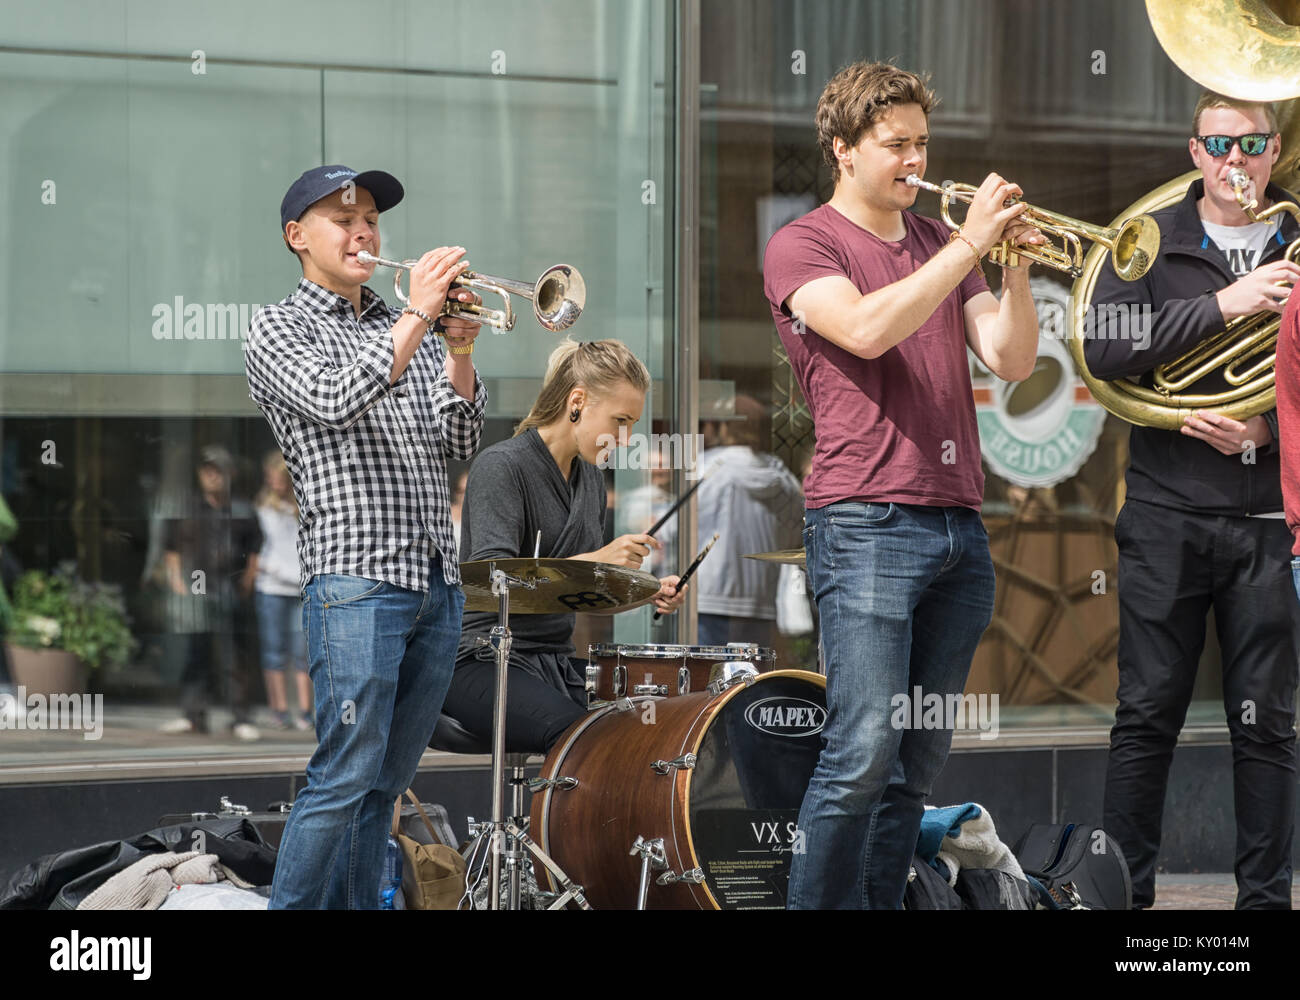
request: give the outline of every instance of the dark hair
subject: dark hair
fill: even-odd
[[[833,181],[838,182],[840,171],[834,152],[834,139],[838,137],[850,146],[856,146],[867,132],[897,104],[918,104],[927,118],[939,100],[921,77],[887,63],[859,61],[841,70],[828,82],[819,99],[816,111],[817,136],[825,161],[831,168]]]

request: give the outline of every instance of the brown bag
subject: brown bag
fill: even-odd
[[[396,799],[392,828],[392,833],[402,852],[402,887],[406,908],[428,910],[456,910],[465,891],[466,861],[453,847],[441,843],[417,796],[409,788],[405,794],[415,806],[425,824],[434,843],[424,845],[399,831],[402,797]]]

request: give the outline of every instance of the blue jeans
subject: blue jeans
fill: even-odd
[[[1294,586],[1296,590],[1298,598],[1300,598],[1300,557],[1293,557],[1291,560],[1291,566]]]
[[[429,590],[423,593],[364,578],[338,575],[314,575],[304,593],[303,620],[308,640],[319,744],[307,767],[307,785],[296,798],[280,844],[269,909],[378,909],[382,863],[395,800],[409,786],[435,726],[453,670],[464,600],[462,589],[444,584],[440,560],[431,562]]]
[[[948,755],[952,734],[947,726],[912,728],[914,709],[898,713],[900,696],[957,695],[963,691],[975,648],[993,613],[994,574],[984,527],[978,513],[967,508],[842,502],[806,511],[804,534],[808,570],[820,616],[827,677],[828,718],[823,733],[824,746],[800,810],[798,828],[804,835],[804,852],[793,854],[787,905],[793,909],[899,909],[917,841],[924,802]]]
[[[306,636],[302,626],[302,601],[300,597],[266,593],[257,591],[255,597],[263,670],[271,671],[283,670],[287,667],[297,670],[306,670]]]

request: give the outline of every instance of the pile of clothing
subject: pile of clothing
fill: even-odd
[[[242,818],[220,818],[157,828],[127,839],[44,855],[15,873],[0,891],[0,909],[109,909],[118,910],[171,909],[266,909],[277,854],[251,822]]]

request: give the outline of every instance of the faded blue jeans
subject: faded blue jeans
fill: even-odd
[[[464,601],[462,589],[444,583],[440,559],[431,562],[429,590],[423,593],[356,576],[314,575],[304,591],[303,614],[315,700],[315,723],[319,744],[307,767],[307,785],[296,798],[280,844],[270,903],[271,909],[378,909],[382,867],[395,799],[409,786],[435,726],[452,675]]]
[[[992,616],[995,583],[987,536],[978,512],[965,508],[876,503],[844,502],[806,511],[804,537],[808,570],[820,616],[827,680],[828,717],[823,733],[824,746],[800,811],[798,828],[804,835],[804,852],[793,854],[787,906],[793,909],[900,909],[925,802],[949,752],[953,732],[946,726],[913,729],[914,708],[900,713],[901,697],[959,694],[963,691],[974,651]]]

